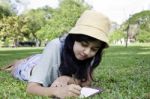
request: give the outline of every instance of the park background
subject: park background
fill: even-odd
[[[150,9],[144,10],[133,14],[129,16],[129,18],[120,24],[112,20],[112,28],[109,34],[109,38],[110,48],[105,51],[103,60],[99,67],[98,67],[94,73],[95,80],[99,80],[99,82],[93,82],[93,86],[101,87],[104,91],[103,93],[95,96],[92,98],[97,99],[101,98],[104,99],[142,99],[149,97],[147,92],[150,92],[150,56]],[[37,53],[41,53],[43,49],[47,42],[66,33],[74,26],[76,21],[80,16],[82,12],[88,9],[92,9],[93,7],[83,0],[59,0],[59,6],[55,8],[49,6],[45,6],[35,9],[25,10],[20,14],[17,5],[8,0],[0,0],[0,67],[10,63],[15,60],[23,58]],[[0,71],[0,98],[9,99],[32,99],[42,99],[47,97],[42,97],[30,95],[26,93],[26,82],[21,82],[12,78],[10,74],[2,71]],[[22,0],[14,0],[19,4],[23,4]]]

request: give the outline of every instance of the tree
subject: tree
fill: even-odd
[[[121,25],[122,30],[126,31],[127,35],[131,37],[129,38],[133,37],[136,41],[143,42],[148,42],[150,41],[146,39],[149,39],[150,29],[150,11],[148,10],[144,10],[146,11],[142,11],[131,16],[126,22]],[[136,28],[133,28],[134,27]]]
[[[80,16],[82,12],[86,9],[90,9],[90,5],[89,7],[83,0],[60,0],[60,4],[59,8],[55,9],[53,9],[47,6],[39,9],[34,9],[29,11],[23,12],[25,13],[18,16],[11,16],[2,18],[2,19],[0,22],[0,35],[3,39],[3,41],[7,41],[5,40],[14,38],[15,46],[18,41],[21,41],[27,39],[25,40],[36,41],[40,46],[41,42],[45,42],[47,40],[54,39],[52,38],[57,37],[70,30],[75,24],[75,23]]]
[[[39,34],[39,30],[40,31],[42,27],[44,27],[47,22],[51,17],[51,12],[53,12],[53,9],[49,7],[45,6],[47,7],[36,9],[35,11],[34,9],[29,11],[30,12],[27,12],[23,15],[27,21],[26,27],[28,31],[25,33],[27,33],[31,36],[29,36],[30,39],[35,41],[37,42],[37,46],[40,46],[41,42],[42,38],[41,40],[42,36],[40,36],[42,35],[38,36],[41,32]]]
[[[83,0],[60,0],[60,3],[59,8],[55,9],[56,10],[52,13],[51,14],[51,18],[48,22],[48,24],[47,24],[39,31],[38,32],[39,35],[37,36],[41,37],[49,39],[49,40],[59,36],[63,34],[64,33],[68,32],[75,24],[77,20],[80,16],[83,11],[87,9],[90,9],[90,6],[86,4]]]
[[[8,0],[0,0],[0,19],[1,19],[5,16],[12,16],[10,15],[14,14],[13,10],[11,10],[11,5],[9,4],[10,3],[6,1]]]
[[[140,27],[139,30],[139,31],[136,35],[137,40],[139,40],[139,42],[150,42],[148,39],[149,39],[150,31],[150,11],[148,10],[149,11],[144,11],[134,14],[130,20],[131,22],[135,24],[136,23],[138,23]]]
[[[116,29],[118,30],[113,31],[109,37],[109,41],[111,42],[118,41],[124,37],[125,35],[121,29]]]
[[[8,16],[10,17],[5,17],[1,20],[0,24],[1,22],[0,26],[1,30],[0,31],[0,35],[3,39],[3,41],[7,41],[12,40],[13,46],[17,46],[18,41],[22,40],[24,37],[24,36],[21,30],[25,23],[26,22],[22,19],[20,18],[22,17],[16,16]]]

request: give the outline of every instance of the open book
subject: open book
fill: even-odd
[[[98,93],[102,92],[102,89],[92,88],[87,87],[83,87],[81,90],[80,98],[85,98],[93,95]]]

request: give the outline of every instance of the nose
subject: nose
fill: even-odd
[[[89,55],[91,50],[90,48],[85,48],[84,50],[84,54],[87,55]]]

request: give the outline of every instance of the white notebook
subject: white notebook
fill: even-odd
[[[88,97],[100,92],[102,92],[102,90],[101,89],[91,88],[87,87],[83,87],[81,90],[80,98]]]

